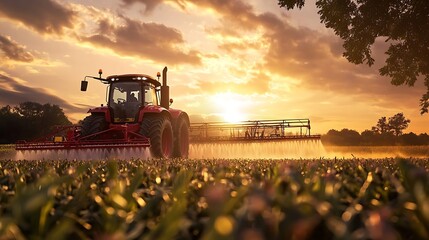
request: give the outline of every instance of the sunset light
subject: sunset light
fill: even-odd
[[[246,99],[246,97],[238,94],[231,93],[230,91],[226,93],[219,93],[214,95],[211,99],[214,106],[216,110],[223,119],[225,121],[231,123],[236,123],[242,121],[248,120],[246,115],[244,111],[247,109],[249,103]]]
[[[0,239],[317,239],[429,239],[429,0],[349,0],[109,0],[99,1],[77,0],[0,0],[0,234]]]
[[[30,5],[23,7],[13,1],[0,1],[0,55],[3,59],[0,65],[0,106],[15,105],[25,101],[58,104],[72,122],[76,123],[83,119],[89,109],[106,103],[106,85],[91,81],[85,94],[79,92],[79,83],[85,75],[96,75],[99,68],[103,68],[103,76],[137,73],[147,74],[154,77],[166,65],[169,69],[170,97],[175,100],[171,107],[187,111],[192,121],[213,120],[217,119],[232,122],[263,119],[312,118],[312,132],[325,133],[331,129],[351,128],[360,132],[371,128],[381,116],[391,116],[402,111],[411,121],[408,131],[419,133],[427,131],[427,115],[420,115],[418,106],[422,91],[422,81],[416,83],[416,87],[392,86],[388,77],[380,77],[378,70],[382,65],[389,44],[378,37],[371,51],[375,60],[373,67],[351,64],[343,55],[342,40],[321,23],[314,1],[307,1],[303,11],[280,9],[277,1],[253,0],[216,1],[212,0],[202,1],[191,0],[169,1],[114,0],[110,1],[41,0],[44,4],[37,8]]]

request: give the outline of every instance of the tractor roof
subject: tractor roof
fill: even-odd
[[[148,82],[152,84],[156,87],[162,86],[161,85],[161,83],[152,77],[148,75],[144,74],[126,74],[122,75],[115,75],[109,76],[105,79],[109,82],[120,81],[143,81]]]

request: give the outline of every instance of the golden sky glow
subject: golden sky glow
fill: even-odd
[[[109,1],[61,0],[15,0],[0,2],[0,105],[15,105],[24,101],[58,104],[75,123],[84,117],[89,108],[105,103],[105,85],[93,80],[89,84],[88,91],[84,93],[79,91],[80,80],[86,75],[96,75],[100,67],[104,70],[104,76],[126,73],[143,73],[155,76],[165,66],[169,66],[169,81],[174,107],[187,111],[193,121],[230,121],[268,119],[311,118],[313,133],[324,133],[331,129],[347,128],[362,131],[375,125],[379,118],[402,112],[412,121],[408,130],[417,133],[427,132],[428,115],[419,115],[419,99],[424,91],[420,81],[414,88],[390,86],[390,79],[378,76],[378,70],[384,60],[387,47],[383,39],[379,39],[372,50],[377,63],[372,67],[348,63],[342,56],[342,41],[320,23],[313,1],[308,1],[304,10],[288,12],[278,7],[276,0],[116,0]]]

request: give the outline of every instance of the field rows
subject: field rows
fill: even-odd
[[[309,239],[429,239],[429,233],[429,160],[399,160],[395,159],[373,160],[312,160],[290,161],[242,160],[204,160],[94,161],[0,161],[0,239]]]

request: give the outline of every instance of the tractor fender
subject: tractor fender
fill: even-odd
[[[184,118],[188,125],[189,127],[190,123],[189,117],[187,113],[181,110],[175,109],[170,108],[169,111],[172,117],[173,125],[174,126],[175,126],[179,119]]]
[[[102,106],[104,107],[98,107],[90,109],[89,109],[87,113],[91,113],[91,115],[104,115],[105,117],[106,122],[110,122],[111,117],[110,115],[110,111],[108,107],[106,106]]]
[[[141,123],[143,120],[145,114],[160,114],[164,115],[170,119],[171,121],[172,119],[172,117],[168,110],[160,106],[152,105],[147,105],[140,111],[139,116],[138,122]]]

